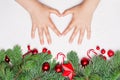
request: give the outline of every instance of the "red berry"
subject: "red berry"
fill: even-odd
[[[49,54],[51,54],[51,51],[49,50],[46,52]]]
[[[81,65],[84,67],[88,65],[90,60],[87,58],[85,57],[81,59]]]
[[[8,64],[10,62],[10,58],[6,55],[5,58],[5,60]]]
[[[44,53],[48,52],[47,51],[47,48],[43,48],[42,51]]]
[[[107,58],[105,56],[101,55],[100,56],[101,58],[105,60],[107,60]]]
[[[30,45],[27,46],[28,50],[30,50]]]
[[[44,62],[46,63],[43,63],[42,68],[43,71],[48,71],[50,68],[50,64],[48,62]]]
[[[112,57],[114,55],[114,51],[112,50],[108,50],[107,54],[108,54],[109,57]]]
[[[38,52],[38,51],[35,47],[32,51],[32,54],[37,54]]]
[[[62,65],[58,64],[55,66],[55,71],[58,73],[62,72]]]
[[[107,59],[104,55],[103,58],[105,61]]]
[[[97,48],[95,49],[100,50],[100,47],[98,46],[95,47]]]
[[[102,49],[101,52],[103,54],[107,53],[106,52],[105,49]]]

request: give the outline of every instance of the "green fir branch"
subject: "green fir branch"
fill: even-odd
[[[61,73],[57,73],[55,70],[55,67],[58,63],[53,59],[52,61],[52,55],[45,53],[39,53],[34,55],[31,53],[30,53],[23,58],[22,55],[23,54],[21,49],[20,46],[16,45],[11,49],[4,50],[0,50],[0,80],[67,80],[66,77],[62,76],[62,71]],[[75,70],[76,76],[75,74],[74,80],[120,80],[120,51],[116,51],[114,56],[109,59],[111,60],[105,60],[103,59],[99,56],[94,56],[90,61],[88,65],[84,67],[80,67],[79,59],[76,52],[72,51],[67,54],[67,60],[69,60],[65,63],[71,62],[71,63]],[[50,70],[48,71],[43,71],[42,69],[42,65],[44,62],[48,62],[50,65]],[[10,62],[6,62],[5,59],[6,54],[10,58]],[[11,62],[12,64],[12,65],[10,64]]]
[[[72,51],[68,53],[67,56],[68,61],[69,61],[73,64],[75,71],[75,72],[79,72],[80,68],[79,70],[79,59],[76,52]]]

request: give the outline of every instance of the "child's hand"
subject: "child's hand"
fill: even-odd
[[[99,0],[89,0],[91,1],[87,0],[84,0],[82,4],[76,6],[69,9],[65,11],[64,10],[63,16],[67,15],[68,14],[72,14],[72,16],[73,14],[72,19],[70,23],[66,29],[64,30],[62,34],[65,35],[73,28],[74,28],[73,32],[69,40],[69,42],[72,42],[77,34],[79,34],[78,43],[79,44],[81,44],[82,41],[86,30],[87,32],[87,38],[90,39],[91,33],[91,22],[94,10],[95,9],[97,4],[98,4]]]
[[[42,4],[39,5],[35,7],[37,8],[32,12],[31,11],[32,25],[32,29],[31,34],[32,38],[34,38],[36,29],[38,29],[39,39],[40,37],[40,43],[43,44],[44,44],[44,34],[46,36],[48,44],[52,43],[51,42],[51,39],[50,34],[48,28],[50,27],[58,36],[61,35],[61,34],[54,24],[51,20],[50,17],[50,13],[53,13],[57,15],[58,16],[60,16],[59,12],[56,10],[48,7]]]

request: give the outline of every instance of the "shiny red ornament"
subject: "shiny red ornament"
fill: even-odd
[[[42,51],[44,53],[48,52],[47,51],[47,48],[43,48]]]
[[[101,49],[101,53],[104,54],[106,53],[106,50],[105,49]]]
[[[88,58],[84,57],[81,59],[81,65],[84,67],[88,65],[90,60]]]
[[[49,54],[51,54],[51,51],[49,50],[46,52]]]
[[[43,63],[42,68],[43,71],[49,71],[50,68],[50,64],[48,62],[44,62],[46,63]]]
[[[38,52],[38,51],[35,47],[32,51],[32,54],[37,54]]]
[[[103,58],[104,60],[108,60],[107,59],[104,55]]]
[[[109,49],[107,53],[108,55],[110,57],[114,56],[114,51],[110,49],[110,51]]]
[[[5,60],[8,64],[10,62],[10,58],[6,55],[5,58]]]
[[[96,50],[100,50],[100,47],[98,46],[96,46]]]
[[[100,56],[101,58],[105,60],[107,60],[107,58],[105,56],[101,55]]]
[[[30,45],[27,46],[29,52],[30,49],[31,51],[30,46]]]
[[[55,71],[58,73],[62,72],[63,69],[61,64],[57,64],[55,67]]]

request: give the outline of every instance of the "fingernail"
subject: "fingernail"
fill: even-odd
[[[50,45],[51,45],[51,42],[47,43]]]
[[[50,46],[51,42],[51,41],[49,41],[48,43]]]
[[[90,40],[90,37],[87,37],[88,40]]]
[[[80,41],[82,40],[78,41],[78,44],[81,45],[82,41]]]
[[[42,41],[40,41],[40,44],[43,45],[45,43]]]
[[[31,36],[32,39],[34,39],[34,36]]]
[[[69,43],[72,43],[72,40],[69,40]]]
[[[81,45],[81,42],[78,42],[78,45]]]

